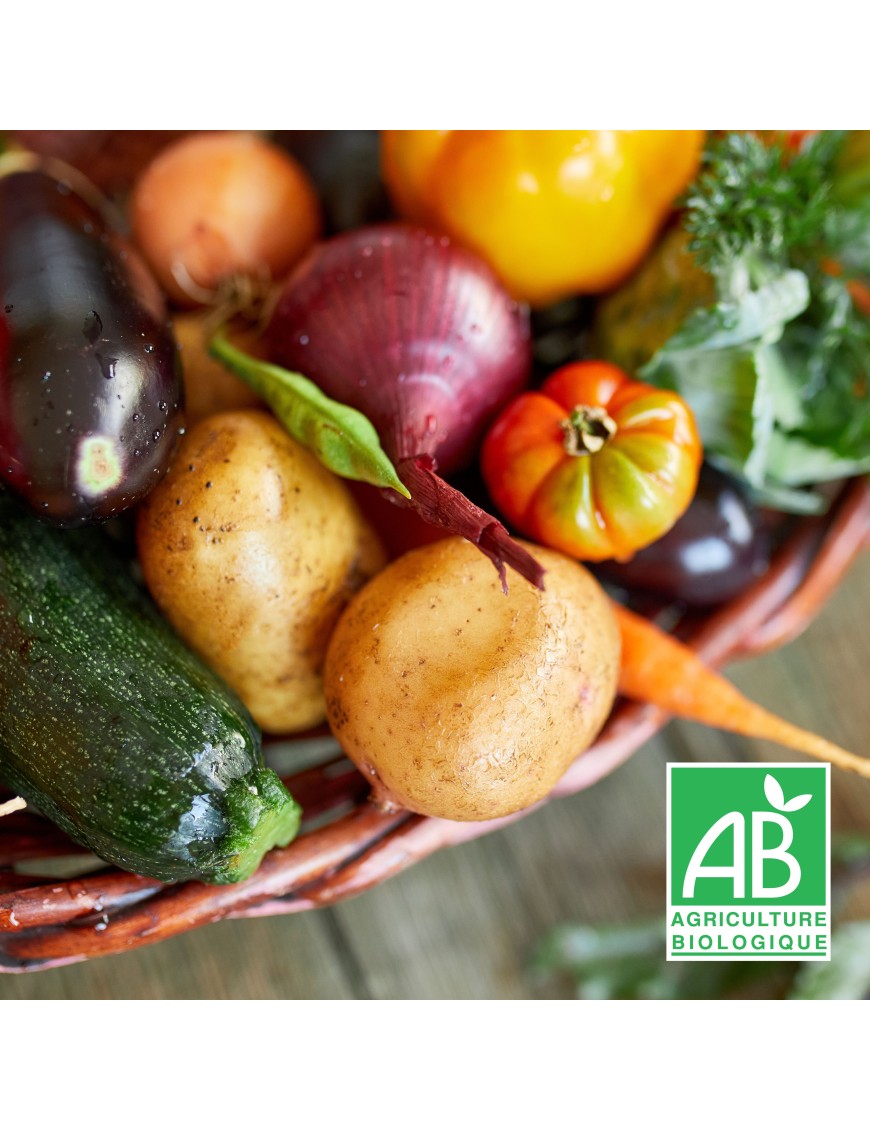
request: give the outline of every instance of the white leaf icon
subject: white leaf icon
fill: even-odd
[[[782,788],[778,782],[771,774],[767,774],[764,783],[764,791],[769,804],[776,810],[783,812],[793,812],[803,808],[812,800],[812,794],[799,795],[786,802]]]
[[[769,803],[775,810],[782,811],[787,809],[784,794],[781,786],[771,774],[767,774],[764,781],[764,789],[766,797]]]

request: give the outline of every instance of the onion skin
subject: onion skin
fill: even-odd
[[[399,225],[381,225],[348,232],[321,245],[290,278],[277,299],[266,333],[269,358],[286,368],[303,373],[330,396],[363,412],[372,421],[384,448],[413,497],[409,503],[397,497],[390,501],[413,508],[426,520],[469,539],[494,561],[503,579],[506,563],[538,586],[544,573],[527,551],[512,541],[503,526],[448,485],[435,472],[449,473],[471,462],[484,428],[500,408],[525,387],[531,364],[531,343],[527,312],[509,297],[488,267],[474,254],[427,230]]]
[[[221,285],[239,275],[257,282],[283,278],[312,246],[321,230],[320,206],[315,189],[302,167],[288,154],[251,133],[213,133],[185,137],[162,151],[139,178],[131,199],[130,211],[134,238],[170,299],[179,306],[188,307],[215,302]]]
[[[182,419],[181,375],[159,288],[131,247],[108,225],[95,191],[70,170],[70,183],[27,159],[0,175],[0,478],[38,517],[61,526],[75,526],[112,517],[146,496],[167,469]]]

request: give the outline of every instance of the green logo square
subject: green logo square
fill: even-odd
[[[668,764],[668,886],[669,958],[773,957],[829,958],[829,870],[829,765],[765,764]]]

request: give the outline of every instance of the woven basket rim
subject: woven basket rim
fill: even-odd
[[[465,842],[519,820],[532,809],[483,823],[458,823],[401,812],[381,813],[366,798],[368,784],[343,758],[334,759],[284,779],[302,805],[308,826],[289,847],[270,851],[253,877],[239,884],[217,887],[194,882],[168,885],[110,867],[75,880],[39,880],[14,872],[16,862],[82,851],[46,821],[24,812],[5,817],[0,825],[0,971],[8,973],[50,968],[148,945],[220,919],[284,914],[328,905],[364,892],[441,848]],[[764,575],[739,597],[705,616],[686,617],[680,634],[713,667],[775,648],[801,633],[833,592],[856,556],[870,540],[870,479],[849,480],[826,515],[802,519]],[[656,708],[620,700],[594,745],[579,756],[553,790],[549,798],[568,796],[592,785],[622,764],[666,722],[667,716]]]

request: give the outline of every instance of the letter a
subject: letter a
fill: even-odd
[[[793,841],[793,829],[790,821],[778,813],[753,811],[752,817],[752,898],[774,898],[787,896],[797,888],[801,878],[801,868],[795,857],[786,851]],[[789,871],[789,878],[784,884],[774,887],[764,887],[764,863],[766,859],[776,859],[785,863]],[[764,823],[778,824],[782,831],[782,839],[779,845],[768,849],[764,849]]]
[[[694,898],[695,883],[700,877],[717,878],[731,878],[733,883],[733,898],[743,898],[745,894],[745,858],[744,835],[745,827],[743,815],[736,811],[725,815],[713,824],[701,840],[693,854],[685,875],[683,886],[683,898],[688,899]],[[729,826],[733,826],[734,848],[732,866],[704,866],[703,861],[712,846],[718,838]]]

